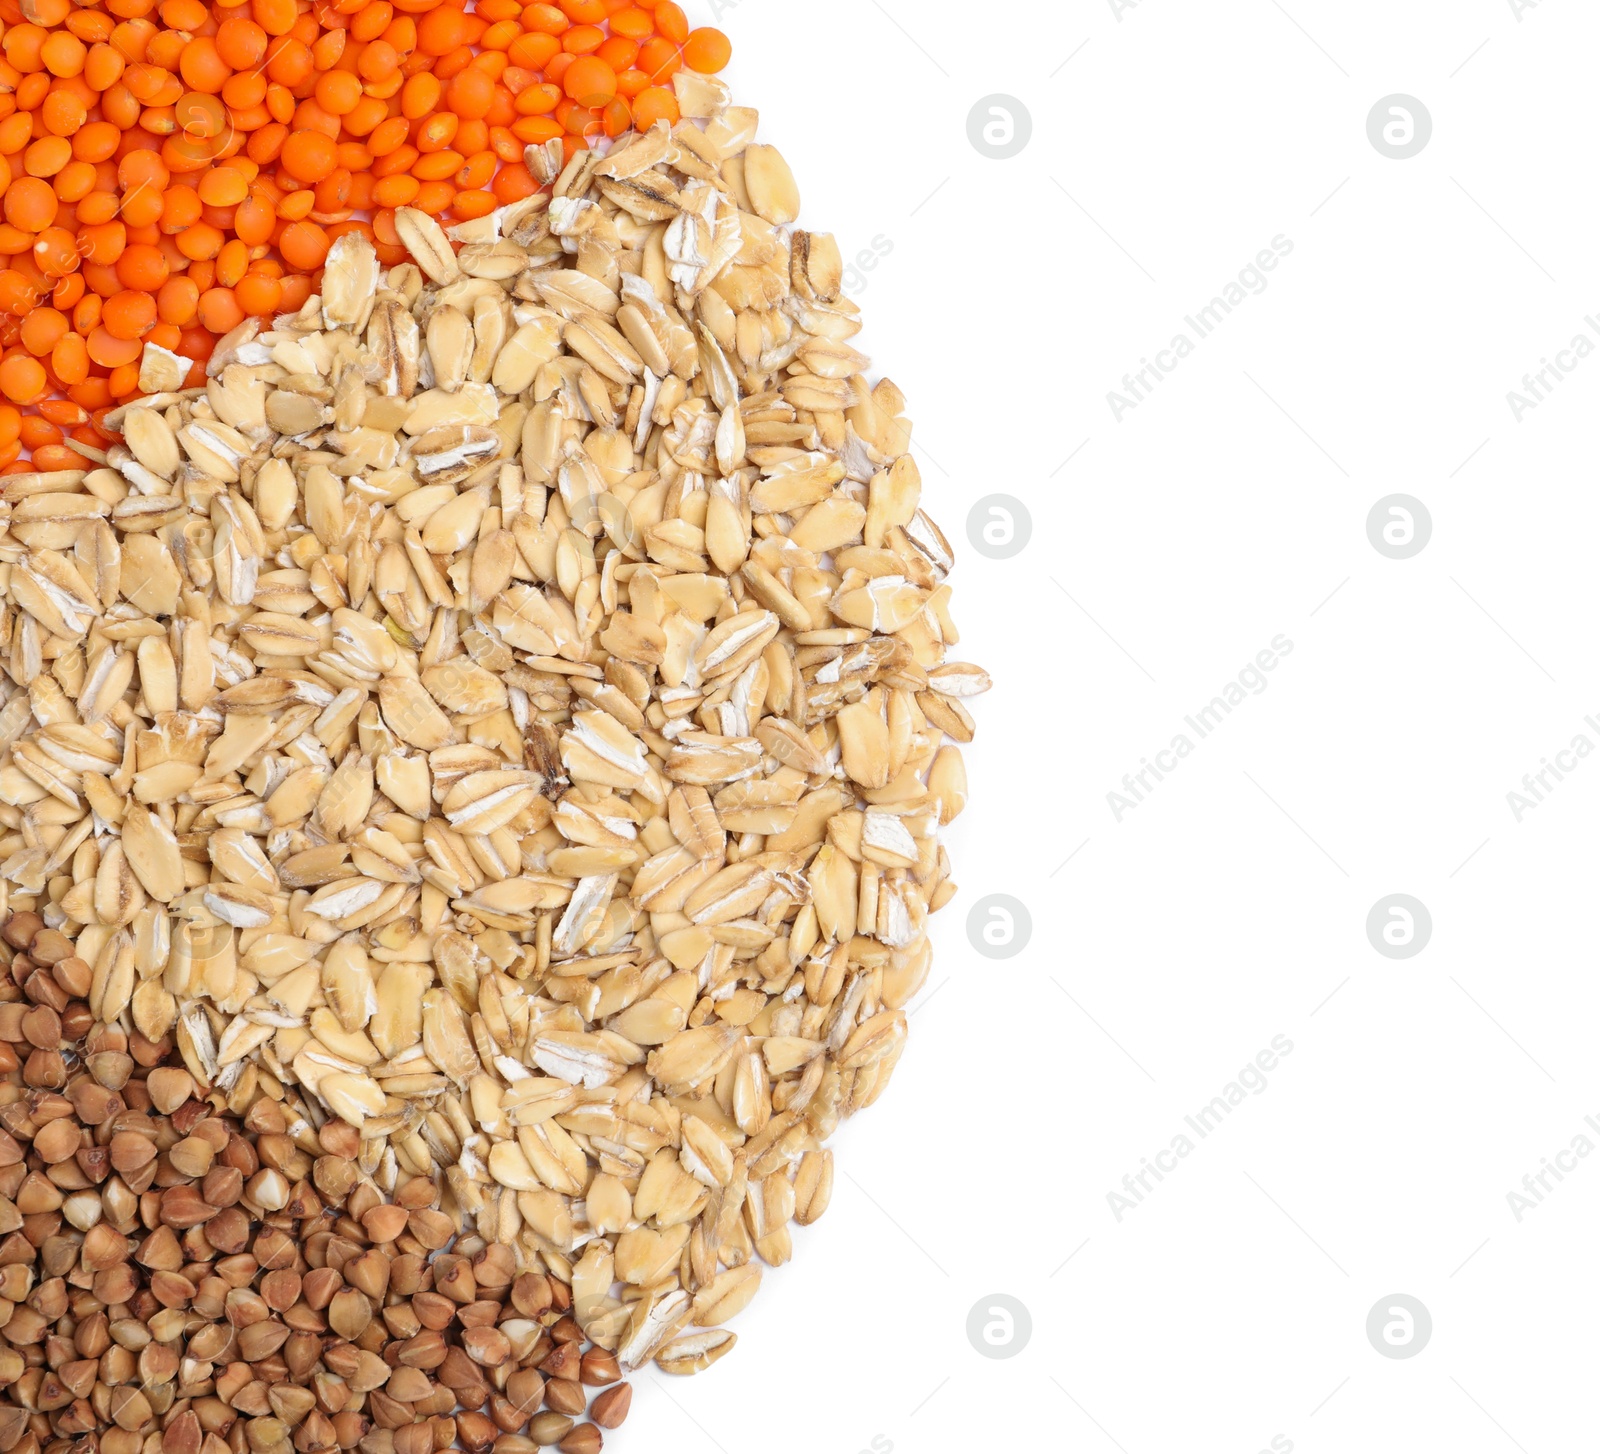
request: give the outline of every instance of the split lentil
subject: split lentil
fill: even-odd
[[[317,288],[317,274],[335,240],[353,230],[369,235],[386,264],[403,260],[394,209],[406,206],[459,223],[538,191],[523,158],[527,146],[559,140],[567,157],[593,140],[679,118],[671,80],[682,67],[709,72],[726,66],[730,46],[717,30],[691,30],[671,0],[563,0],[559,5],[496,0],[336,0],[0,0],[0,391],[10,408],[41,421],[36,444],[0,427],[0,471],[81,468],[104,461],[107,409],[158,388],[199,383],[216,340],[244,320],[298,309]],[[61,329],[23,324],[43,306],[66,322]]]

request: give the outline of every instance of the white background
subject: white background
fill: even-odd
[[[951,842],[962,893],[937,921],[937,961],[892,1088],[838,1136],[835,1202],[737,1323],[739,1349],[692,1381],[642,1373],[621,1451],[938,1451],[968,1448],[1255,1454],[1276,1438],[1300,1451],[1548,1451],[1595,1447],[1598,1154],[1516,1222],[1506,1197],[1597,1116],[1594,885],[1600,754],[1517,822],[1505,796],[1597,715],[1594,419],[1600,353],[1518,423],[1505,396],[1600,313],[1594,99],[1600,15],[1579,0],[1544,0],[1518,16],[1509,0],[1153,0],[981,5],[933,0],[720,0],[736,91],[795,166],[808,227],[836,232],[846,253],[892,244],[858,290],[874,362],[909,394],[929,507],[955,542],[960,651],[995,677],[968,760],[972,802]],[[1294,252],[1148,400],[1117,423],[1105,396],[1281,233]],[[1280,633],[1294,651],[1212,737],[1119,823],[1105,796]],[[1106,1198],[1278,1034],[1295,1046],[1255,1095],[1119,1224]],[[1431,1342],[1406,1362],[1379,1357],[1364,1333],[1369,1308],[1393,1292],[1420,1298],[1434,1318]],[[1423,100],[1435,123],[1429,147],[1406,162],[1380,156],[1365,131],[1373,103],[1397,91]],[[997,891],[1030,906],[1034,936],[1019,958],[990,962],[968,944],[968,910]],[[993,492],[1024,501],[1034,534],[1014,561],[991,563],[967,544],[967,511]],[[1016,96],[1032,114],[1032,140],[1014,160],[988,160],[967,141],[968,111],[991,92]],[[1434,934],[1417,958],[1390,961],[1367,943],[1368,909],[1398,891],[1429,906]],[[1005,1362],[980,1357],[966,1338],[968,1310],[995,1292],[1021,1299],[1033,1319],[1028,1346]],[[1425,502],[1434,534],[1415,559],[1387,560],[1367,540],[1368,510],[1393,492]]]

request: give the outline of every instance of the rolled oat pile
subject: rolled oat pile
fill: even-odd
[[[205,388],[156,394],[110,416],[125,440],[99,469],[8,477],[0,542],[7,700],[0,710],[0,873],[9,905],[70,944],[85,973],[81,1034],[118,1037],[141,1066],[172,1056],[200,1100],[251,1117],[265,1100],[304,1159],[331,1145],[355,1154],[350,1197],[373,1207],[437,1186],[436,1235],[504,1249],[513,1270],[569,1287],[573,1327],[623,1367],[695,1372],[733,1346],[724,1328],[830,1197],[832,1131],[882,1092],[905,1044],[906,1006],[928,975],[927,917],[955,892],[938,833],[965,805],[966,699],[989,685],[980,669],[951,659],[950,546],[924,513],[899,390],[869,379],[833,238],[799,229],[795,178],[718,80],[684,71],[674,79],[684,120],[561,160],[559,142],[527,158],[549,190],[444,233],[426,214],[401,208],[396,225],[415,261],[384,270],[356,232],[334,244],[320,294],[264,332],[248,321],[216,348]]]

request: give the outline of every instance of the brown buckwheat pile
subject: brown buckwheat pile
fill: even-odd
[[[519,1454],[556,1443],[565,1454],[592,1454],[627,1415],[631,1391],[612,1352],[589,1345],[572,1314],[572,1285],[442,1211],[440,1189],[425,1177],[403,1178],[388,1200],[358,1168],[359,1131],[331,1117],[317,1131],[289,1105],[262,1094],[242,1119],[211,1100],[165,1044],[95,1021],[85,1001],[95,973],[63,935],[25,910],[11,915],[2,934],[11,962],[0,1007],[0,1365],[0,1448],[11,1454],[98,1449],[103,1454],[314,1454],[348,1448],[367,1454],[429,1454],[449,1448]]]
[[[905,1045],[906,1007],[930,970],[926,918],[955,892],[938,832],[965,806],[966,701],[989,681],[952,655],[948,543],[924,512],[899,390],[869,379],[834,240],[796,227],[799,194],[787,164],[715,78],[679,73],[680,122],[574,155],[531,147],[527,165],[549,190],[444,233],[427,214],[400,209],[396,225],[414,260],[385,270],[359,233],[334,244],[321,293],[262,332],[250,321],[218,345],[205,387],[153,395],[113,416],[125,439],[97,470],[9,476],[0,510],[0,865],[11,959],[0,1001],[0,1453],[219,1454],[427,1454],[446,1449],[591,1453],[628,1412],[627,1369],[697,1372],[734,1346],[726,1327],[830,1199],[833,1130],[881,1094]]]

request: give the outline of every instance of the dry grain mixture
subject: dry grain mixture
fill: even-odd
[[[93,1024],[128,1036],[136,1059],[172,1041],[188,1073],[244,1114],[264,1095],[281,1102],[293,1138],[355,1127],[360,1173],[384,1196],[418,1176],[441,1184],[444,1216],[570,1286],[577,1326],[622,1363],[693,1372],[732,1346],[723,1328],[829,1201],[832,1131],[882,1092],[905,1044],[907,1004],[929,973],[926,917],[954,893],[938,832],[965,804],[966,699],[989,685],[982,670],[950,659],[949,544],[922,511],[901,394],[887,379],[870,386],[834,239],[795,228],[800,197],[787,164],[715,78],[679,73],[680,121],[562,161],[559,143],[530,150],[528,164],[552,189],[451,230],[404,208],[395,223],[416,262],[383,269],[360,233],[335,243],[320,295],[263,333],[249,320],[216,348],[205,389],[161,393],[111,416],[126,439],[96,471],[11,476],[0,548],[8,700],[0,712],[0,869],[10,901],[75,943]]]
[[[440,1207],[441,1191],[428,1177],[405,1178],[387,1201],[355,1164],[360,1133],[336,1118],[314,1129],[263,1093],[240,1119],[175,1060],[175,1048],[93,1021],[86,999],[94,973],[65,937],[25,910],[5,922],[0,1004],[0,1449],[9,1454],[188,1454],[430,1454],[457,1446],[471,1454],[524,1454],[554,1444],[565,1454],[593,1454],[627,1415],[632,1396],[613,1353],[585,1344],[567,1282],[520,1264],[516,1248],[484,1239]]]

